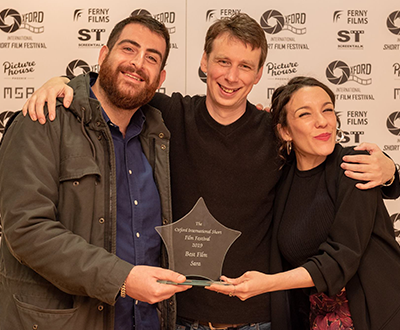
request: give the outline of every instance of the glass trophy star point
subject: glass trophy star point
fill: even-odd
[[[209,211],[204,200],[201,196],[192,209],[185,216],[173,223],[155,228],[161,237],[166,247],[168,254],[169,268],[186,276],[188,280],[181,284],[207,286],[214,282],[218,282],[221,275],[223,263],[228,250],[237,238],[241,235],[240,231],[235,230],[228,228],[220,223]],[[165,281],[159,281],[165,283]]]

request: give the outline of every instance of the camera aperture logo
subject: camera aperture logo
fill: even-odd
[[[400,143],[400,111],[394,111],[388,116],[386,122],[387,131],[394,135],[397,136],[397,143]],[[390,145],[384,145],[382,150],[385,151],[400,151],[400,145],[398,144],[392,144]]]
[[[86,61],[79,59],[78,59],[71,61],[67,66],[66,71],[66,75],[70,77],[74,77],[80,74],[84,74],[90,72],[90,71],[95,72],[99,72],[100,68],[98,64],[90,66]]]
[[[396,24],[400,22],[400,11],[394,11],[388,16],[386,24],[389,31],[395,35],[400,35],[400,26],[399,26]]]
[[[372,65],[369,63],[355,64],[357,65],[350,66],[342,60],[337,60],[330,63],[326,69],[326,76],[329,82],[335,85],[342,85],[346,83],[353,82],[363,86],[367,86],[372,84],[372,78],[367,77],[372,74]],[[336,90],[336,100],[345,100],[371,101],[375,99],[373,94],[365,94],[361,93],[361,89],[357,87],[338,87]],[[369,78],[362,78],[359,76],[364,76]]]
[[[285,16],[282,15],[279,11],[275,10],[268,10],[262,14],[260,20],[260,24],[264,31],[268,34],[276,34],[282,31],[289,31],[293,33],[293,34],[302,35],[306,33],[306,27],[297,28],[293,25],[304,25],[306,21],[306,13],[295,13]]]
[[[268,49],[283,50],[309,50],[308,44],[304,43],[297,43],[295,37],[291,36],[280,36],[273,36],[286,31],[298,36],[305,35],[307,31],[305,26],[306,22],[306,13],[293,13],[285,16],[277,10],[272,9],[263,13],[260,19],[260,24],[265,33],[271,36],[268,45]]]
[[[5,9],[0,12],[0,30],[6,33],[13,33],[19,30],[25,29],[34,34],[39,34],[44,32],[44,27],[42,26],[37,27],[32,24],[39,24],[43,23],[44,19],[44,12],[40,11],[32,12],[22,15],[14,9]]]
[[[173,11],[168,12],[168,11],[163,12],[155,14],[155,15],[151,14],[148,10],[142,8],[134,10],[131,14],[131,16],[144,15],[153,17],[153,18],[162,23],[166,26],[170,34],[172,34],[176,33],[176,27],[174,26],[170,26],[171,24],[175,24],[176,18],[176,13]],[[171,43],[171,48],[176,48],[172,45]]]
[[[326,70],[326,76],[330,82],[334,84],[339,85],[343,84],[349,81],[353,81],[359,84],[364,85],[369,85],[373,82],[371,78],[363,79],[357,76],[356,74],[370,75],[372,70],[372,65],[368,63],[366,64],[358,64],[350,68],[345,62],[338,60],[335,61],[331,62],[328,66]]]
[[[8,35],[7,38],[7,42],[0,42],[0,49],[28,49],[47,48],[45,42],[33,42],[32,35],[42,34],[44,31],[44,27],[42,24],[44,20],[44,11],[34,11],[22,15],[14,9],[5,9],[0,12],[0,30]],[[13,34],[18,31],[26,32],[30,35]]]
[[[386,26],[389,32],[394,35],[398,37],[397,39],[397,43],[388,44],[384,44],[383,46],[383,50],[400,50],[400,9],[389,14],[386,21]]]

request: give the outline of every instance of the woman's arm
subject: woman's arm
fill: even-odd
[[[314,285],[312,278],[306,269],[302,267],[298,267],[298,268],[275,274],[266,274],[256,271],[249,271],[242,275],[241,277],[234,279],[223,276],[220,278],[225,282],[231,284],[230,286],[225,285],[213,284],[205,289],[207,289],[232,296],[236,296],[243,301],[257,295],[269,292],[300,288],[313,287]]]

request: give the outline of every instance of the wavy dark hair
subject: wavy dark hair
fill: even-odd
[[[286,106],[295,92],[304,87],[321,87],[329,96],[334,107],[335,105],[335,95],[331,89],[321,82],[312,77],[299,76],[293,78],[285,85],[279,87],[273,92],[271,103],[271,107],[272,123],[278,143],[278,154],[282,161],[282,167],[287,162],[293,159],[295,153],[288,154],[286,150],[286,142],[280,135],[278,129],[278,125],[284,128],[288,127],[287,118],[287,111]],[[337,114],[336,115],[337,121],[339,122]]]

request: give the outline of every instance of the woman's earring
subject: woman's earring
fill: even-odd
[[[290,155],[292,148],[292,141],[286,141],[286,147],[287,155]]]

